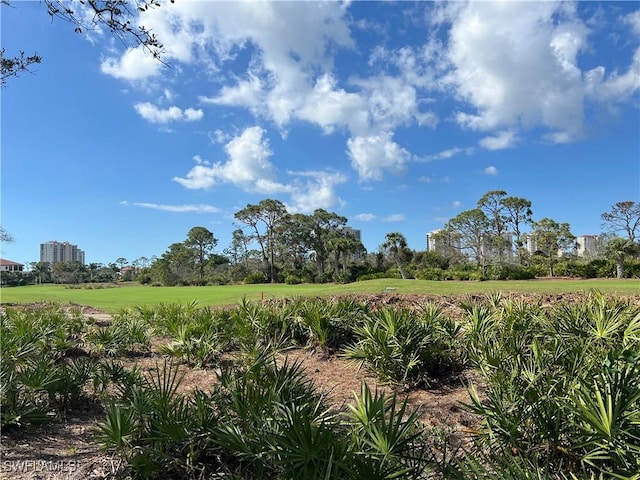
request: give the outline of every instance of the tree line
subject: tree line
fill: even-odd
[[[640,277],[640,246],[637,236],[640,225],[640,203],[625,201],[615,203],[609,211],[601,214],[603,233],[593,239],[581,258],[576,257],[576,239],[568,224],[550,218],[534,219],[531,200],[510,196],[504,190],[487,191],[478,201],[476,208],[464,211],[445,223],[442,229],[429,235],[430,249],[423,251],[411,250],[401,232],[389,232],[376,252],[367,252],[359,237],[359,232],[350,228],[346,217],[319,208],[311,214],[289,213],[283,203],[274,199],[266,199],[235,212],[235,227],[230,244],[219,253],[215,251],[219,243],[213,232],[199,225],[189,230],[184,241],[171,244],[160,257],[142,257],[131,262],[121,257],[107,265],[92,263],[84,266],[78,262],[48,264],[43,262],[31,262],[29,272],[3,272],[2,284],[7,286],[31,283],[93,283],[135,280],[145,284],[164,285],[199,285],[237,283],[303,283],[347,282],[380,277],[416,278],[436,280],[457,279],[524,279],[542,276],[617,277]],[[13,241],[8,232],[2,228],[2,241]]]

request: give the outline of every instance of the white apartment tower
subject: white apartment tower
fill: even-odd
[[[442,232],[442,230],[435,230],[426,234],[426,250],[430,252],[437,252],[443,254],[452,250],[460,251],[461,247],[460,239],[450,235],[442,236],[437,236],[438,233]]]
[[[598,236],[594,235],[583,235],[576,238],[576,255],[579,257],[591,257],[596,255],[598,247]]]
[[[79,262],[85,265],[85,254],[83,250],[79,249],[77,245],[71,244],[68,242],[63,242],[52,241],[40,244],[40,262],[46,262],[50,263],[61,262]]]

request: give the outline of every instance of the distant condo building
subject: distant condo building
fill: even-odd
[[[352,228],[353,227],[345,226],[341,226],[337,229],[344,235],[353,238],[359,241],[361,241],[361,230]]]
[[[437,252],[443,254],[453,251],[461,251],[461,246],[460,239],[450,234],[442,234],[443,230],[438,229],[430,232],[426,234],[426,250],[430,252]]]
[[[501,240],[499,236],[487,237],[483,236],[480,247],[480,251],[485,258],[497,258],[504,261],[513,259],[514,255],[513,246],[513,234],[506,232],[501,235]]]
[[[537,250],[537,243],[535,238],[532,234],[528,234],[526,237],[526,249],[529,254],[533,255]]]
[[[79,262],[85,265],[85,253],[75,245],[68,242],[49,241],[40,245],[40,262],[46,262],[50,263],[61,262]]]
[[[599,243],[599,237],[596,235],[583,235],[576,238],[575,249],[571,252],[567,252],[575,254],[578,257],[593,257],[598,255]],[[537,250],[537,243],[534,235],[530,234],[526,237],[527,241],[526,246],[528,252],[533,255]],[[566,255],[566,252],[559,251],[557,255],[561,256]]]
[[[598,236],[594,235],[583,235],[576,238],[576,255],[579,257],[592,257],[597,255],[598,251]]]

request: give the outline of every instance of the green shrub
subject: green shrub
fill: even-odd
[[[286,276],[285,281],[286,284],[293,285],[301,284],[302,283],[302,279],[300,277],[291,274]]]
[[[84,389],[92,380],[96,370],[95,361],[86,357],[71,358],[71,354],[86,354],[82,348],[86,340],[86,324],[79,309],[65,310],[56,305],[44,305],[39,307],[26,309],[6,307],[0,313],[0,359],[0,427],[20,427],[26,425],[45,422],[64,414],[67,408],[74,406],[87,399],[89,393]]]
[[[483,279],[488,280],[526,280],[535,278],[534,272],[529,268],[514,264],[501,264],[497,265],[492,265],[487,268]]]
[[[259,272],[253,272],[246,276],[243,281],[246,284],[257,284],[266,283],[267,279],[265,275],[263,273]]]
[[[625,271],[625,278],[640,278],[640,259],[632,259],[625,261],[624,265]]]
[[[354,278],[349,270],[341,270],[340,272],[334,273],[332,278],[335,283],[344,284],[350,283],[354,281]]]
[[[399,274],[396,269],[395,271],[389,271],[373,273],[365,274],[358,277],[356,281],[364,281],[377,279],[392,278],[400,278]]]
[[[471,387],[471,411],[482,416],[483,422],[477,440],[482,451],[493,452],[490,462],[501,469],[505,455],[525,455],[544,471],[571,472],[582,470],[591,478],[601,474],[606,478],[631,478],[640,470],[639,443],[640,433],[640,360],[640,307],[619,299],[610,299],[594,292],[586,301],[572,304],[566,303],[549,306],[493,295],[486,304],[466,305],[465,319],[468,323],[468,341],[470,358],[484,376],[484,399]]]
[[[482,279],[481,271],[476,270],[466,269],[460,269],[448,270],[444,272],[445,280],[455,280],[462,281],[473,280],[478,281]]]
[[[436,280],[434,281],[444,280],[445,276],[445,271],[438,267],[428,267],[416,271],[414,276],[418,279],[425,280]]]
[[[457,336],[462,330],[454,327],[445,320],[440,309],[428,304],[421,313],[405,308],[398,309],[386,308],[364,318],[363,322],[354,328],[356,342],[344,349],[342,355],[367,366],[385,383],[408,386],[429,385],[445,372],[450,370],[461,356],[453,355],[451,335]]]

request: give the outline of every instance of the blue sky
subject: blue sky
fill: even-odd
[[[65,21],[51,20],[40,2],[18,2],[1,7],[2,45],[8,53],[37,51],[44,59],[31,73],[10,80],[2,93],[1,223],[16,239],[2,247],[2,257],[23,263],[39,260],[39,243],[52,240],[73,242],[85,251],[87,263],[161,255],[171,243],[184,240],[189,229],[199,225],[209,228],[219,240],[218,253],[230,244],[234,212],[268,197],[279,199],[293,212],[309,213],[320,207],[347,217],[351,226],[362,230],[363,244],[375,252],[388,232],[400,231],[416,251],[425,249],[425,235],[459,213],[472,208],[485,192],[496,189],[531,200],[535,219],[548,218],[569,223],[575,236],[601,232],[600,215],[618,201],[640,201],[640,16],[637,2],[350,2],[196,2],[180,0],[145,13],[137,21],[157,33],[165,45],[166,67],[100,30],[80,35]]]

